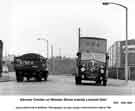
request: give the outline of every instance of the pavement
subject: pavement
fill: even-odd
[[[124,86],[129,87],[135,87],[135,79],[134,81],[128,80],[128,84],[125,80],[121,80],[113,79],[109,78],[108,81],[108,86],[110,86],[121,87],[119,86],[126,87]],[[15,73],[14,72],[10,72],[6,73],[8,72],[3,72],[2,75],[2,77],[0,77],[0,82],[6,82],[11,81],[15,81],[16,77],[15,79]]]
[[[16,79],[13,77],[13,72],[10,72],[10,76],[9,73],[6,72],[6,73],[3,72],[1,77],[0,78],[0,82],[4,82],[13,81]],[[11,77],[11,75],[12,75],[12,76]]]
[[[135,87],[135,79],[134,81],[128,80],[128,82],[124,81],[126,80],[121,80],[113,79],[109,78],[108,81],[108,86],[112,86],[121,87]]]
[[[0,96],[1,94],[4,95],[135,95],[135,81],[128,81],[128,85],[125,80],[110,79],[109,77],[107,85],[106,87],[102,86],[99,87],[95,85],[95,81],[94,83],[91,81],[82,81],[82,84],[80,85],[75,85],[74,76],[70,75],[60,74],[62,75],[54,75],[50,74],[48,78],[48,81],[45,81],[37,82],[33,80],[20,83],[16,82],[15,72],[11,72],[7,73],[2,73],[2,77],[0,79]]]

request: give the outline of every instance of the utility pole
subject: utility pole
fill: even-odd
[[[128,7],[125,6],[121,4],[110,2],[104,2],[101,4],[106,5],[110,5],[111,4],[119,6],[123,8],[124,10],[125,8],[125,20],[126,18],[125,23],[125,34],[126,38],[125,43],[125,80],[127,84],[128,82]]]
[[[47,46],[47,57],[49,60],[49,43],[47,39],[46,38]]]
[[[1,60],[0,67],[0,77],[2,77],[2,59],[3,55],[2,57],[3,53],[3,43],[1,39],[0,42],[0,53],[1,51],[0,56],[0,62]]]
[[[79,42],[78,47],[78,53],[80,50],[80,26],[78,29],[78,44]]]
[[[43,40],[45,44],[46,41],[46,45],[47,44],[45,49],[47,50],[47,58],[49,58],[49,43],[47,39],[43,38],[37,38],[37,40]],[[46,56],[46,52],[45,50],[45,54]]]
[[[59,56],[61,59],[61,48],[59,48]]]
[[[53,45],[51,45],[51,63],[52,75],[54,72],[54,63],[53,50]]]

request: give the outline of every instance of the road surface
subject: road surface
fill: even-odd
[[[33,80],[19,83],[18,84],[15,80],[15,74],[13,73],[9,73],[9,78],[12,78],[11,81],[5,82],[0,82],[0,95],[16,95],[14,96],[21,95],[135,95],[135,82],[129,82],[130,85],[124,85],[124,81],[120,80],[113,80],[109,79],[108,81],[108,85],[106,87],[102,86],[97,86],[93,83],[85,82],[81,85],[75,85],[74,76],[62,75],[49,75],[48,81],[37,82]]]

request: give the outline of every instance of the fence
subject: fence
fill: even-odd
[[[109,68],[108,71],[108,77],[111,78],[123,80],[125,79],[125,68],[116,68],[112,67],[114,68]],[[129,71],[128,75],[128,79],[131,80],[135,80],[135,67],[129,67],[129,69],[128,73]]]

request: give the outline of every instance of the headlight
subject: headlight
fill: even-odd
[[[46,71],[48,71],[48,68],[46,68]]]
[[[103,74],[104,73],[104,69],[100,69],[100,73]]]
[[[34,61],[31,61],[30,64],[33,65],[34,63]]]
[[[83,68],[82,66],[81,71],[84,72],[85,70],[84,66]]]

